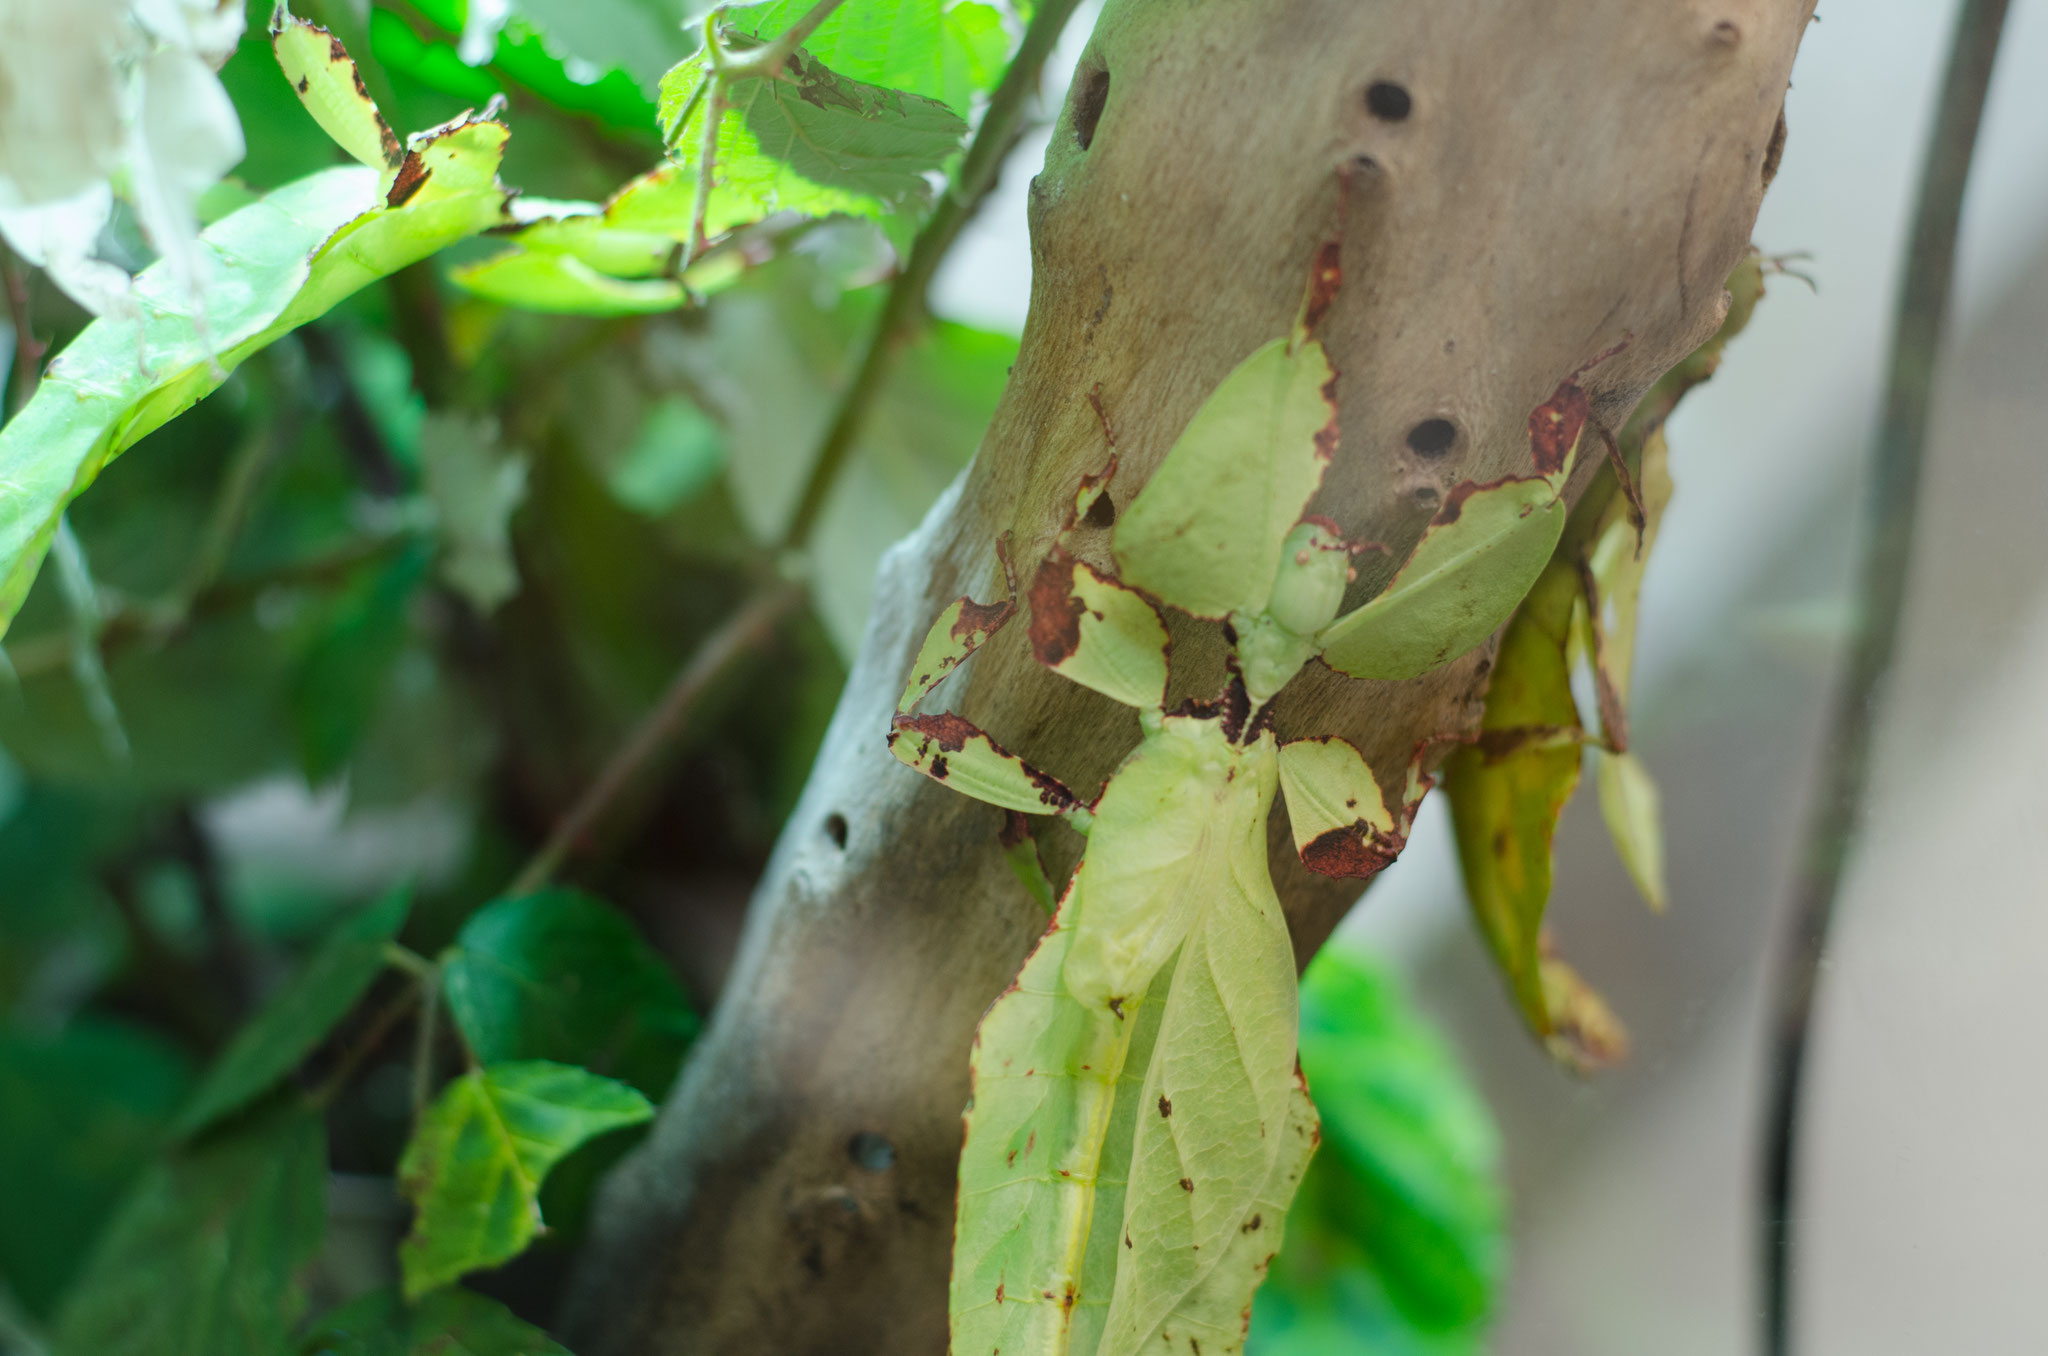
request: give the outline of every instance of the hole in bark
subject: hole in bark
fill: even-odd
[[[1397,122],[1408,118],[1412,110],[1412,98],[1406,88],[1399,84],[1380,80],[1370,85],[1365,93],[1365,100],[1368,110],[1373,116],[1386,121]]]
[[[892,1168],[895,1160],[895,1148],[885,1136],[869,1131],[856,1132],[850,1139],[847,1148],[849,1159],[858,1167],[872,1173],[882,1173]]]
[[[1083,521],[1089,526],[1095,528],[1109,528],[1114,524],[1116,515],[1115,506],[1109,494],[1105,492],[1098,495],[1088,508]]]
[[[824,830],[837,848],[844,850],[847,845],[849,833],[848,821],[841,813],[833,812],[827,816],[824,822]]]
[[[1441,493],[1436,487],[1424,485],[1413,490],[1412,495],[1418,506],[1426,510],[1434,510],[1441,498]]]
[[[1083,78],[1075,99],[1074,126],[1076,139],[1081,149],[1086,150],[1090,147],[1100,120],[1105,108],[1110,85],[1110,74],[1105,67],[1089,71]]]
[[[1407,445],[1416,455],[1428,458],[1440,457],[1450,451],[1457,438],[1457,428],[1451,421],[1441,418],[1433,418],[1417,424],[1407,434]]]

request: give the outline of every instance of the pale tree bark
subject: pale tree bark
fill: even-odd
[[[1255,346],[1287,332],[1316,246],[1339,225],[1341,172],[1352,185],[1341,223],[1345,279],[1323,333],[1339,378],[1341,447],[1313,509],[1394,553],[1362,556],[1359,595],[1381,583],[1454,483],[1528,471],[1528,415],[1563,379],[1606,348],[1626,346],[1582,377],[1599,424],[1617,429],[1649,384],[1714,330],[1783,139],[1782,101],[1812,0],[1109,0],[1031,193],[1034,288],[1021,355],[972,469],[885,565],[872,623],[807,789],[754,899],[745,942],[719,1007],[648,1143],[609,1184],[566,1331],[583,1356],[943,1352],[946,1280],[971,1032],[1046,922],[1007,869],[997,843],[1000,814],[895,765],[883,742],[910,659],[930,620],[956,595],[1000,591],[994,542],[1007,531],[1027,572],[1056,531],[1081,475],[1100,470],[1109,449],[1090,395],[1098,392],[1122,456],[1111,498],[1126,504],[1210,389]],[[1003,743],[1080,788],[1095,788],[1139,735],[1132,713],[1036,667],[1014,626],[940,692]],[[1419,738],[1473,726],[1491,657],[1485,649],[1413,683],[1358,683],[1314,666],[1280,698],[1279,733],[1348,735],[1392,783]],[[1302,870],[1276,814],[1273,871],[1304,961],[1325,939],[1357,891]],[[1221,648],[1211,627],[1176,627],[1174,700],[1221,686]],[[1079,842],[1059,826],[1040,830],[1056,869],[1072,862]],[[1435,419],[1452,425],[1447,449],[1411,432]],[[1085,551],[1106,564],[1107,531],[1096,529]],[[1583,456],[1575,492],[1599,464]]]

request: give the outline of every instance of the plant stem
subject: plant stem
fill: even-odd
[[[31,399],[40,381],[42,361],[48,346],[35,338],[32,328],[32,308],[27,279],[16,258],[0,244],[0,290],[4,290],[9,317],[14,333],[14,353],[5,407],[0,409],[0,423],[18,413]]]
[[[780,620],[802,600],[802,588],[792,581],[780,580],[759,590],[718,629],[706,637],[672,681],[657,705],[644,717],[573,806],[555,825],[548,838],[507,889],[512,896],[529,893],[545,885],[636,775],[678,731],[703,693],[740,657],[765,643]]]
[[[1035,13],[1015,55],[995,91],[957,171],[915,241],[866,340],[854,378],[845,391],[813,459],[810,475],[784,538],[786,551],[805,548],[877,395],[888,378],[901,343],[923,318],[927,291],[940,263],[995,181],[997,171],[1019,135],[1028,100],[1037,89],[1042,68],[1079,0],[1043,0]]]
[[[420,1011],[417,1019],[411,1096],[414,1119],[418,1120],[431,1100],[436,1074],[435,1052],[441,991],[441,969],[436,965],[419,978]]]
[[[1883,416],[1873,454],[1870,499],[1872,526],[1861,586],[1860,622],[1836,699],[1821,793],[1814,807],[1771,1000],[1770,1057],[1760,1240],[1765,1284],[1764,1350],[1772,1356],[1792,1351],[1792,1273],[1796,1251],[1796,1165],[1802,1092],[1819,971],[1865,794],[1875,726],[1900,633],[1937,360],[1950,296],[1963,198],[2008,0],[1964,0],[1958,18],[1932,135],[1926,153],[1897,310]]]

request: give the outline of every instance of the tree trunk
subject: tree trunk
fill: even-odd
[[[911,657],[931,620],[956,595],[1001,592],[994,542],[1007,531],[1027,578],[1086,474],[1099,471],[1109,451],[1090,393],[1098,393],[1121,459],[1111,498],[1126,504],[1202,400],[1240,359],[1290,326],[1316,246],[1341,224],[1345,278],[1322,334],[1339,376],[1341,446],[1313,509],[1392,553],[1362,556],[1356,601],[1384,581],[1454,483],[1529,471],[1528,415],[1564,378],[1613,345],[1624,348],[1583,375],[1598,426],[1619,427],[1646,386],[1713,331],[1783,140],[1782,99],[1813,0],[1266,0],[1108,0],[1031,195],[1034,294],[1018,363],[973,467],[885,563],[873,619],[811,779],[758,890],[741,952],[718,1009],[648,1143],[609,1183],[566,1329],[584,1356],[943,1352],[956,1163],[973,1027],[1047,922],[1011,875],[996,842],[1001,813],[897,766],[883,743]],[[938,694],[1001,741],[1077,788],[1095,788],[1139,737],[1133,713],[1035,666],[1019,624],[1004,633]],[[1473,727],[1491,658],[1484,649],[1412,683],[1353,682],[1314,665],[1279,700],[1279,733],[1347,735],[1393,785],[1418,738]],[[1303,961],[1321,945],[1357,891],[1303,871],[1275,814],[1273,871]],[[1222,654],[1213,626],[1175,626],[1173,699],[1221,686]],[[1063,825],[1039,829],[1057,875],[1078,855],[1079,841]],[[1591,428],[1573,492],[1600,464]],[[1092,531],[1088,555],[1106,565],[1107,532]]]

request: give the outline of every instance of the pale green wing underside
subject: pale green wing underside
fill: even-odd
[[[1290,354],[1285,340],[1275,340],[1248,356],[1211,394],[1114,527],[1114,551],[1123,581],[1193,615],[1214,618],[1262,609],[1271,591],[1285,540],[1319,484],[1335,439],[1334,378],[1320,343],[1308,341]]]
[[[1554,483],[1542,477],[1508,480],[1453,496],[1386,589],[1373,600],[1336,621],[1320,634],[1324,660],[1333,668],[1360,679],[1405,679],[1415,677],[1477,647],[1507,620],[1549,560],[1563,529],[1567,510]]]

